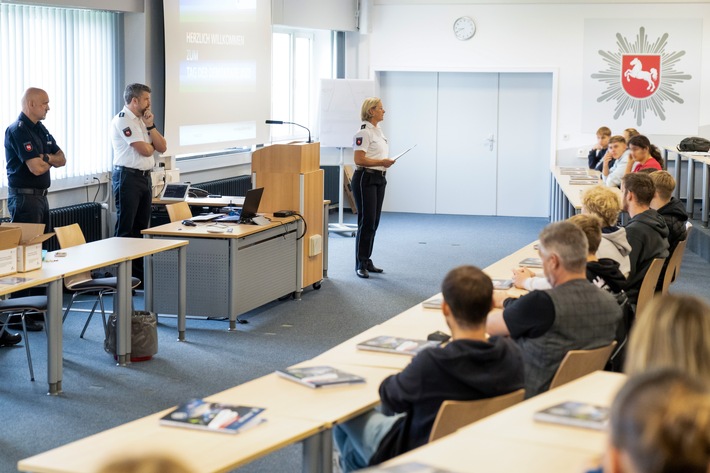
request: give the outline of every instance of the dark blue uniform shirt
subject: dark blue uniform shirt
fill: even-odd
[[[17,120],[7,128],[4,142],[7,165],[6,164],[9,186],[13,188],[23,188],[46,189],[50,187],[50,175],[49,171],[39,176],[34,176],[26,164],[27,160],[48,154],[54,154],[60,150],[53,137],[40,121],[34,124],[22,111]]]

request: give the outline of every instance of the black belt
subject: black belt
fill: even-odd
[[[386,171],[382,171],[380,170],[367,167],[357,166],[356,171],[363,171],[367,173],[374,174],[380,174],[384,177],[386,175]]]
[[[141,170],[133,168],[121,166],[114,166],[114,170],[117,171],[121,171],[130,173],[142,176],[148,176],[151,174],[152,170]]]
[[[9,188],[10,192],[16,194],[32,195],[47,196],[47,189],[22,188]]]

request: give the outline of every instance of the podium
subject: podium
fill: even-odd
[[[281,210],[295,210],[306,220],[307,232],[298,242],[302,281],[301,288],[311,285],[318,288],[323,277],[323,239],[324,217],[323,207],[324,191],[324,171],[320,169],[320,143],[296,143],[292,144],[277,144],[261,148],[252,153],[252,173],[255,186],[264,188],[259,210],[268,214]]]

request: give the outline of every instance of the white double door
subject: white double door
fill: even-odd
[[[394,155],[417,143],[416,148],[399,160],[387,174],[388,186],[384,207],[386,211],[478,215],[528,216],[544,217],[549,215],[549,195],[552,77],[551,73],[448,73],[426,72],[383,72],[379,74],[380,94],[387,112],[382,126],[390,144],[390,154]]]

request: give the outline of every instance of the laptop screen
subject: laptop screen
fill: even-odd
[[[257,215],[258,210],[262,196],[264,188],[260,188],[252,189],[247,191],[242,209],[240,215],[240,217],[242,220],[251,218]]]
[[[189,184],[179,183],[167,183],[160,198],[161,200],[172,201],[184,201],[187,196],[189,188]]]

